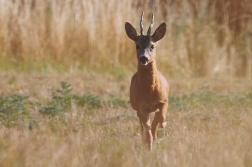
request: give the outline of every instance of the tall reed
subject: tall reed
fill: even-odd
[[[136,61],[134,48],[134,44],[125,36],[124,23],[128,20],[139,30],[139,18],[142,11],[145,11],[144,24],[145,31],[149,24],[151,12],[155,14],[155,24],[154,28],[164,21],[167,23],[167,34],[158,47],[158,63],[164,72],[174,76],[233,76],[252,77],[252,57],[251,53],[252,49],[252,21],[251,17],[252,5],[249,0],[245,0],[241,2],[237,0],[231,0],[227,1],[217,0],[212,1],[204,0],[190,1],[192,0],[180,0],[176,1],[168,0],[161,1],[157,0],[121,1],[113,0],[107,1],[91,0],[87,1],[81,0],[46,0],[42,1],[34,0],[0,0],[0,64],[19,64],[19,62],[42,62],[48,64],[59,64],[65,67],[75,66],[78,67],[87,67],[93,69],[115,68],[122,66],[130,69],[135,67]]]

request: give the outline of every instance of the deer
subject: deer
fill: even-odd
[[[136,46],[137,60],[138,60],[137,71],[131,78],[130,91],[130,102],[133,109],[136,110],[139,120],[141,128],[141,134],[143,142],[148,145],[149,150],[152,150],[153,146],[153,142],[157,139],[157,129],[159,124],[164,129],[167,123],[166,119],[166,115],[168,108],[168,102],[169,86],[167,81],[160,71],[157,68],[155,57],[156,55],[156,48],[159,40],[163,38],[166,32],[166,23],[164,22],[156,29],[153,35],[151,35],[151,30],[154,24],[154,14],[152,14],[151,24],[150,25],[146,35],[144,35],[143,24],[142,25],[144,12],[142,13],[140,21],[140,35],[136,30],[130,23],[126,22],[125,27],[126,33],[129,38],[135,42]],[[151,113],[155,113],[152,123],[151,124],[150,115]]]

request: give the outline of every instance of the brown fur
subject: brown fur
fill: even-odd
[[[139,35],[130,23],[126,23],[125,26],[126,32],[129,38],[135,41],[137,47],[137,51],[138,67],[137,71],[133,76],[131,81],[130,92],[130,100],[132,108],[137,111],[137,115],[139,118],[142,131],[143,140],[147,142],[149,146],[149,149],[152,149],[152,145],[153,141],[157,139],[157,127],[160,122],[162,128],[166,125],[165,119],[168,108],[168,101],[169,87],[167,82],[163,75],[159,72],[157,68],[155,59],[157,42],[159,40],[165,35],[166,30],[166,26],[165,22],[160,25],[152,36],[148,35]],[[148,59],[147,63],[143,65],[140,61],[140,55],[145,55]],[[152,125],[150,119],[150,113],[155,112],[155,114]]]

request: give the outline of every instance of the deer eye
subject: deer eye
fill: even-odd
[[[137,50],[140,49],[139,45],[136,45],[136,48]]]
[[[151,45],[150,47],[150,51],[152,51],[154,49],[154,45]]]

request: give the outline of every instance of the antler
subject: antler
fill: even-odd
[[[151,23],[148,30],[147,35],[150,36],[151,34],[151,30],[154,24],[154,14],[152,14],[152,18]]]
[[[142,12],[140,23],[140,31],[141,35],[144,35],[143,26],[143,24],[142,24],[144,12]]]

